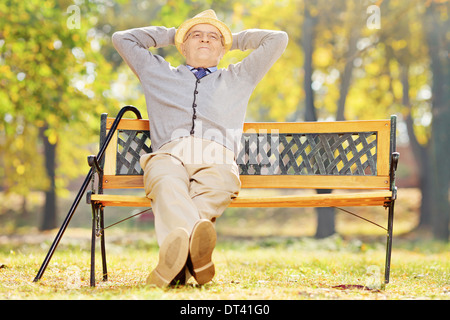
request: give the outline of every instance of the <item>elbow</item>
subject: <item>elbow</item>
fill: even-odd
[[[118,32],[113,33],[111,40],[112,39],[113,46],[114,44],[115,48],[123,38],[122,32],[120,31]]]
[[[271,39],[273,50],[279,54],[277,55],[281,55],[285,50],[287,46],[288,42],[288,35],[286,32],[282,31],[274,31],[274,33],[272,33]]]
[[[130,34],[126,31],[116,31],[118,32],[114,32],[111,39],[113,44],[116,49],[122,47],[123,47],[124,43],[125,42],[130,39]]]
[[[283,51],[286,48],[289,40],[288,34],[287,33],[283,31],[279,31],[277,37],[278,35],[279,46],[283,48]]]

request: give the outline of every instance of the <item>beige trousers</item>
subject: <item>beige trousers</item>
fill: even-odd
[[[214,222],[223,212],[234,198],[239,194],[240,184],[238,168],[232,151],[215,142],[201,139],[190,136],[171,141],[155,152],[141,157],[140,162],[141,166],[144,170],[144,183],[146,195],[151,201],[155,219],[155,229],[158,243],[160,246],[168,234],[177,227],[184,227],[190,234],[198,219],[207,219]]]

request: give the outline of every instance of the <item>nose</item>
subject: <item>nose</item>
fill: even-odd
[[[208,34],[204,33],[202,33],[200,41],[201,40],[203,42],[209,42],[209,39]]]

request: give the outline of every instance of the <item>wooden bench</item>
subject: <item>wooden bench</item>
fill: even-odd
[[[390,260],[391,256],[394,207],[397,191],[395,184],[395,173],[399,156],[396,151],[396,117],[392,116],[389,120],[325,122],[267,123],[245,123],[241,142],[242,148],[237,157],[242,188],[309,189],[346,189],[346,193],[305,194],[270,196],[238,196],[229,207],[335,207],[376,206],[388,208],[387,237],[385,268],[385,283],[389,283]],[[143,172],[139,164],[140,155],[151,152],[151,144],[148,120],[141,119],[137,110],[130,109],[137,114],[139,119],[120,119],[109,118],[105,113],[101,117],[100,145],[103,146],[104,154],[89,157],[89,163],[92,168],[92,190],[88,192],[87,200],[92,206],[93,215],[91,277],[91,285],[95,285],[94,273],[95,257],[95,237],[101,237],[101,245],[103,269],[103,280],[107,280],[104,223],[104,208],[111,206],[140,207],[151,207],[150,201],[142,191],[142,196],[105,193],[111,189],[128,189],[143,188]],[[95,189],[93,177],[97,175],[98,184]]]

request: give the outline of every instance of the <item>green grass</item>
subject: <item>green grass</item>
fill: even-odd
[[[94,289],[89,286],[89,244],[87,230],[67,231],[67,238],[61,242],[42,279],[37,283],[32,282],[50,244],[51,235],[42,244],[3,243],[0,247],[0,299],[180,299],[222,300],[261,299],[293,300],[302,299],[450,299],[450,249],[448,244],[429,242],[419,244],[409,241],[397,243],[392,255],[391,283],[382,287],[384,267],[384,246],[376,242],[363,242],[359,240],[345,240],[337,235],[320,241],[309,238],[261,238],[256,240],[234,241],[219,238],[219,243],[214,253],[216,275],[212,282],[203,286],[197,286],[192,278],[186,286],[161,289],[145,287],[145,279],[157,261],[158,249],[152,237],[145,233],[134,233],[133,237],[122,237],[121,232],[113,233],[107,245],[108,255],[109,282],[100,281],[100,261],[97,259],[97,285]],[[344,289],[334,288],[343,285],[356,285],[361,287],[348,287]],[[361,289],[368,285],[372,290]]]
[[[0,300],[67,299],[75,300],[80,299],[158,299],[245,300],[249,299],[306,300],[350,299],[369,300],[424,299],[450,300],[450,243],[434,242],[428,234],[414,231],[418,218],[417,210],[421,195],[414,189],[401,189],[399,194],[394,225],[394,237],[390,283],[384,287],[385,231],[359,219],[338,211],[336,217],[336,231],[341,235],[319,240],[313,238],[316,226],[315,212],[313,208],[299,209],[228,209],[217,222],[218,242],[213,258],[216,266],[216,275],[211,283],[199,287],[192,278],[186,286],[161,289],[145,287],[145,280],[150,271],[157,265],[158,253],[152,222],[132,219],[119,226],[107,230],[107,253],[109,281],[101,282],[101,263],[98,255],[96,273],[97,283],[95,288],[89,287],[90,231],[84,227],[90,222],[90,209],[86,206],[81,206],[60,243],[41,281],[37,283],[32,282],[57,232],[40,233],[30,226],[21,227],[15,220],[0,219]],[[386,211],[381,208],[362,208],[351,210],[382,225],[386,225]],[[106,226],[124,217],[123,213],[107,210]],[[61,204],[62,210],[71,204],[70,198],[66,204]],[[362,288],[368,285],[372,290]]]

